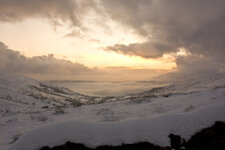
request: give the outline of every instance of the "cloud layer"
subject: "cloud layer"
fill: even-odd
[[[225,70],[225,18],[225,0],[219,0],[136,0],[105,0],[93,1],[71,0],[0,0],[0,22],[14,22],[21,21],[28,18],[38,17],[47,19],[56,24],[63,22],[82,28],[82,16],[91,10],[95,10],[97,15],[95,19],[99,24],[105,24],[102,18],[107,17],[121,24],[121,25],[134,30],[136,34],[143,36],[147,41],[143,43],[133,43],[126,45],[120,43],[108,46],[104,50],[130,55],[135,55],[147,58],[157,58],[163,56],[163,54],[179,51],[179,48],[185,48],[191,55],[184,57],[179,56],[175,59],[179,70],[183,72],[205,72],[213,72]],[[0,43],[0,68],[11,72],[32,73],[56,73],[62,72],[70,74],[71,73],[90,71],[90,69],[82,65],[63,60],[58,60],[51,55],[28,58],[15,51],[10,50],[2,43]],[[101,18],[101,22],[99,23],[99,18]]]
[[[169,45],[164,45],[160,43],[152,42],[147,42],[145,43],[135,43],[127,45],[119,44],[118,44],[111,46],[106,47],[105,50],[110,51],[114,51],[118,53],[126,54],[131,55],[135,55],[140,56],[146,58],[156,58],[161,57],[164,53],[171,52],[173,50],[172,47],[168,46]]]
[[[7,22],[16,22],[21,21],[25,19],[35,17],[44,18],[49,20],[53,23],[57,25],[61,23],[61,22],[65,22],[68,23],[73,26],[81,26],[80,22],[80,18],[81,16],[88,8],[93,7],[94,3],[90,1],[86,2],[79,2],[78,4],[77,0],[25,0],[0,0],[0,21]]]
[[[8,47],[1,42],[0,43],[0,69],[9,72],[13,73],[30,74],[56,74],[54,75],[61,74],[72,74],[87,73],[91,71],[93,71],[81,64],[75,63],[61,59],[57,59],[53,56],[55,55],[42,56],[38,56],[30,58],[27,57],[21,54],[19,53],[21,52],[11,50],[7,48]]]
[[[163,53],[176,52],[180,47],[184,47],[190,51],[193,54],[203,55],[214,59],[217,61],[225,62],[225,41],[224,43],[225,35],[225,0],[219,0],[215,1],[209,0],[169,0],[171,1],[163,0],[138,0],[140,1],[132,0],[105,0],[101,2],[110,16],[116,21],[128,27],[135,29],[135,31],[148,39],[148,43],[135,43],[128,45],[116,45],[106,48],[110,50],[127,54],[135,54],[144,57],[160,57]]]
[[[0,69],[7,72],[25,75],[40,80],[83,80],[106,81],[119,81],[140,80],[152,78],[167,71],[161,70],[142,69],[122,68],[118,67],[112,68],[108,68],[100,69],[96,68],[92,69],[78,63],[74,63],[63,59],[58,59],[53,56],[55,55],[41,56],[37,56],[29,58],[21,54],[20,52],[9,49],[7,47],[4,43],[0,42]]]
[[[5,21],[14,22],[33,17],[39,17],[46,18],[57,24],[61,22],[68,22],[72,25],[82,27],[82,15],[88,14],[89,10],[96,10],[97,14],[104,18],[105,17],[109,17],[125,26],[126,26],[135,30],[137,34],[144,36],[148,40],[144,43],[133,43],[129,45],[118,44],[109,46],[104,49],[114,51],[120,53],[134,55],[138,55],[144,57],[151,58],[161,57],[164,53],[175,52],[181,47],[185,48],[193,54],[203,55],[206,57],[214,58],[215,60],[224,62],[225,58],[224,50],[225,44],[224,40],[225,38],[225,0],[219,0],[215,1],[209,0],[158,0],[109,0],[91,1],[69,0],[34,0],[0,0],[0,21]],[[100,12],[100,7],[103,8]]]

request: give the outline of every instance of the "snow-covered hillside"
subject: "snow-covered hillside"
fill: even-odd
[[[164,145],[168,145],[168,133],[177,133],[188,139],[194,133],[200,129],[211,125],[217,120],[225,121],[225,86],[225,75],[219,75],[201,78],[201,80],[187,79],[171,83],[167,86],[155,88],[140,93],[117,97],[96,97],[86,96],[69,90],[65,88],[55,86],[48,83],[39,82],[25,77],[12,75],[0,71],[0,150],[9,147],[10,150],[25,150],[27,149],[31,150],[47,144],[51,146],[64,143],[68,140],[76,142],[82,142],[87,145],[91,146],[95,146],[103,144],[119,144],[123,142],[148,141],[157,144]],[[42,140],[46,135],[49,140]],[[107,136],[109,138],[102,138]]]
[[[107,99],[108,98],[94,97],[88,96],[77,93],[70,90],[66,88],[53,85],[46,82],[41,82],[30,79],[23,76],[17,76],[3,72],[0,71],[0,92],[1,90],[0,96],[1,98],[6,100],[15,102],[26,105],[36,105],[36,104],[41,106],[41,104],[49,107],[54,106],[52,107],[58,106],[60,107],[70,105],[79,106],[83,104],[92,104],[99,103]],[[35,106],[34,108],[38,108],[39,107]]]

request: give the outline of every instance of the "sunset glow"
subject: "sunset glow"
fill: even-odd
[[[181,5],[189,9],[173,9],[178,7],[177,2],[157,1],[151,0],[142,2],[119,0],[114,1],[106,0],[95,0],[91,1],[75,0],[56,1],[52,0],[42,1],[20,1],[22,2],[2,0],[0,3],[0,31],[1,69],[14,73],[22,74],[31,77],[42,80],[57,79],[64,79],[65,76],[72,80],[87,80],[91,78],[95,80],[105,79],[110,80],[116,76],[126,72],[122,80],[142,80],[162,74],[172,72],[200,72],[204,70],[215,72],[213,66],[219,66],[218,70],[223,70],[224,53],[223,28],[223,19],[219,18],[220,14],[225,9],[219,3],[214,5],[212,13],[204,10],[208,10],[200,7],[202,5],[190,5],[186,6],[182,0]],[[143,77],[137,77],[142,74],[146,74]],[[190,12],[187,10],[193,10],[194,15]]]
[[[137,56],[131,56],[108,51],[104,51],[104,47],[111,45],[118,44],[118,43],[127,45],[133,43],[139,42],[143,42],[147,39],[135,33],[130,29],[123,27],[117,23],[110,20],[106,23],[106,27],[104,28],[99,25],[93,24],[88,25],[88,29],[84,31],[79,31],[79,33],[70,33],[71,29],[66,26],[57,26],[53,27],[47,20],[39,19],[27,19],[27,20],[13,24],[11,23],[0,23],[0,39],[11,49],[19,51],[26,56],[30,57],[37,56],[52,54],[57,58],[69,60],[73,62],[81,63],[89,67],[97,67],[101,68],[108,67],[128,67],[136,69],[161,69],[170,70],[176,66],[173,58],[164,58],[150,59],[144,58]]]

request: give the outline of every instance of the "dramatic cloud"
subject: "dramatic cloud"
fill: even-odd
[[[131,55],[135,55],[147,58],[154,58],[161,57],[164,53],[169,52],[175,49],[167,45],[163,45],[159,43],[151,42],[147,42],[145,43],[136,43],[127,45],[117,44],[113,46],[109,46],[105,48],[105,50],[112,51],[114,51],[118,53],[126,54]]]
[[[0,44],[0,69],[9,72],[13,73],[30,74],[72,74],[87,73],[91,71],[93,71],[83,65],[77,63],[73,63],[69,61],[57,59],[52,55],[44,56],[38,56],[30,58],[26,57],[19,52],[8,49],[1,41]]]
[[[136,0],[99,0],[93,1],[71,0],[18,0],[0,0],[0,22],[15,22],[30,18],[36,17],[49,19],[55,24],[63,22],[78,27],[78,32],[81,27],[88,28],[90,23],[92,25],[99,24],[103,26],[108,21],[114,21],[118,24],[122,25],[125,30],[127,27],[146,40],[142,43],[128,42],[131,44],[125,45],[120,43],[113,45],[105,46],[105,50],[130,55],[137,55],[146,58],[157,58],[169,53],[176,53],[182,48],[188,51],[191,54],[187,56],[176,56],[176,62],[179,70],[183,72],[213,72],[225,70],[225,19],[225,1],[223,0]],[[67,73],[73,73],[90,69],[82,65],[63,60],[59,60],[50,55],[30,58],[25,57],[18,52],[8,50],[2,43],[1,45],[1,62],[0,67],[13,72],[39,72],[45,73],[50,72],[56,72],[55,65],[59,68],[64,68],[60,71]],[[76,28],[72,28],[73,32],[66,36],[78,36]],[[105,32],[104,30],[98,29],[97,31]],[[112,27],[113,31],[117,29]]]
[[[50,20],[55,24],[57,24],[61,22],[69,22],[71,25],[76,26],[80,26],[80,18],[79,18],[82,13],[91,6],[95,4],[94,3],[90,1],[86,2],[79,2],[79,3],[75,0],[22,0],[0,0],[0,21],[11,22],[21,21],[28,18],[35,17],[40,17],[45,18]]]
[[[137,0],[103,0],[102,4],[109,15],[116,21],[128,27],[135,29],[137,33],[147,38],[149,44],[143,43],[136,43],[126,46],[120,45],[116,45],[106,48],[110,50],[127,54],[135,54],[144,57],[160,57],[162,53],[175,52],[181,47],[185,48],[193,54],[202,55],[205,57],[209,57],[217,61],[224,62],[225,60],[225,41],[224,43],[225,35],[225,0],[219,0],[215,1],[209,0]]]
[[[165,70],[138,69],[126,68],[119,68],[121,67],[99,69],[97,68],[92,69],[78,63],[74,63],[63,59],[58,59],[53,56],[55,55],[41,56],[37,56],[29,58],[23,55],[19,52],[7,48],[7,46],[0,42],[0,69],[7,72],[25,75],[39,80],[84,80],[107,81],[116,81],[139,80],[148,79],[150,78],[166,72]]]
[[[215,61],[208,57],[207,58],[197,55],[190,55],[192,56],[178,57],[176,61],[177,61],[178,69],[176,70],[180,73],[187,74],[185,75],[192,74],[203,74],[208,75],[220,73],[224,73],[225,64],[217,61]]]
[[[138,55],[144,57],[161,57],[164,53],[175,52],[181,47],[184,47],[193,54],[203,55],[214,59],[218,61],[224,62],[225,58],[224,50],[225,44],[224,40],[225,38],[225,8],[225,0],[219,0],[215,1],[209,0],[128,0],[105,0],[93,1],[71,0],[34,0],[0,0],[0,21],[5,21],[14,22],[33,17],[39,17],[46,18],[57,24],[61,22],[68,22],[73,25],[81,27],[82,25],[83,16],[94,10],[96,15],[95,20],[100,21],[96,18],[101,18],[101,24],[104,24],[103,18],[108,16],[115,21],[120,23],[125,26],[135,30],[137,34],[144,36],[148,40],[144,43],[133,43],[129,45],[115,44],[104,49],[131,55]]]

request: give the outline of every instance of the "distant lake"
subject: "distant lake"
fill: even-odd
[[[73,91],[83,94],[91,96],[122,96],[124,95],[137,93],[148,90],[152,89],[154,87],[158,87],[167,85],[165,83],[149,81],[142,81],[122,82],[108,82],[88,81],[49,81],[52,83],[58,86],[60,86],[68,88]]]

